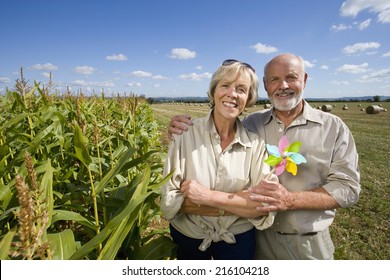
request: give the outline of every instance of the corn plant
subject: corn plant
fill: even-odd
[[[174,246],[165,228],[149,230],[149,222],[161,218],[158,203],[160,187],[169,177],[161,178],[163,155],[159,138],[160,134],[151,109],[145,101],[134,95],[129,97],[105,98],[104,93],[99,97],[95,96],[50,94],[47,89],[36,83],[26,91],[27,86],[25,82],[0,98],[0,245],[0,259],[165,259],[174,257]]]

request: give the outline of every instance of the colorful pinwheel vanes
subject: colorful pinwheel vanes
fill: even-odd
[[[298,152],[300,147],[302,143],[300,142],[295,142],[290,144],[288,140],[286,135],[283,135],[279,142],[279,147],[267,144],[266,146],[269,156],[264,162],[271,166],[275,168],[275,174],[278,176],[285,171],[292,173],[295,176],[297,172],[297,165],[307,162],[305,158],[300,154]]]

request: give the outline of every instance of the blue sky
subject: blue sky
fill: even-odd
[[[249,63],[256,69],[256,73],[262,78],[264,64],[275,55],[286,52],[298,54],[305,59],[309,80],[304,94],[305,98],[346,97],[377,95],[390,96],[390,0],[348,0],[344,1],[296,0],[263,1],[259,0],[144,0],[133,1],[115,0],[94,1],[90,0],[28,0],[10,1],[0,0],[0,20],[1,32],[0,55],[0,93],[4,93],[6,88],[12,89],[22,66],[27,79],[47,84],[50,71],[58,91],[63,92],[68,87],[75,93],[81,90],[85,94],[104,92],[108,95],[127,94],[131,92],[148,97],[206,96],[210,77],[224,59],[233,58]],[[264,90],[260,87],[259,96],[266,97]]]

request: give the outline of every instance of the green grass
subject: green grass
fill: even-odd
[[[389,111],[371,115],[361,110],[372,103],[337,102],[339,103],[328,103],[336,106],[332,108],[331,113],[337,115],[348,125],[354,136],[359,156],[359,166],[361,173],[361,184],[362,190],[358,203],[352,207],[338,210],[335,221],[331,227],[332,238],[336,248],[335,259],[362,260],[386,260],[390,259],[390,154],[390,102],[384,102],[380,104]],[[157,121],[160,126],[164,144],[166,150],[169,143],[167,136],[167,127],[172,116],[179,114],[190,114],[193,118],[204,116],[210,108],[206,105],[201,106],[170,104],[152,104]],[[261,105],[249,109],[245,114],[262,109]],[[315,102],[310,105],[321,106],[325,103]],[[344,104],[348,105],[349,110],[341,110]]]

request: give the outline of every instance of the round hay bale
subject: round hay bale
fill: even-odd
[[[366,108],[366,112],[369,114],[377,114],[381,112],[382,110],[382,108],[380,106],[376,105],[370,105]]]
[[[365,109],[363,108],[361,108],[360,111],[365,111]]]
[[[332,108],[332,105],[326,104],[328,105],[322,105],[322,111],[327,112],[331,112]]]
[[[344,105],[345,106],[341,109],[344,110],[348,110],[349,109],[348,106]]]
[[[265,109],[271,108],[271,105],[269,104],[264,104],[263,107]]]

